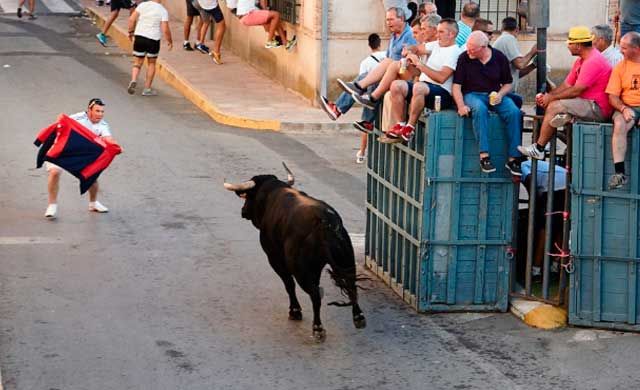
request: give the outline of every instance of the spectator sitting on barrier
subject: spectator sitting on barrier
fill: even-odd
[[[223,14],[217,0],[192,0],[193,6],[199,11],[202,22],[202,26],[198,32],[195,48],[204,54],[210,55],[215,63],[219,65],[222,65],[221,54],[221,47],[226,25]],[[215,21],[216,25],[214,40],[214,49],[212,51],[204,44],[207,30],[211,24],[212,20]]]
[[[296,45],[297,41],[295,35],[291,40],[286,40],[286,32],[282,23],[279,12],[271,10],[267,10],[267,0],[260,0],[262,10],[257,8],[254,0],[238,0],[236,14],[240,19],[241,23],[247,26],[265,26],[268,34],[267,41],[264,48],[276,48],[282,46],[275,38],[276,32],[286,41],[285,48],[290,51]]]
[[[619,49],[613,46],[614,33],[611,27],[607,24],[595,25],[591,30],[594,36],[593,45],[605,57],[612,67],[622,60],[623,57]]]
[[[416,54],[411,53],[407,55],[407,59],[414,64],[421,73],[418,82],[398,80],[394,81],[391,86],[392,116],[392,121],[397,123],[386,133],[387,137],[409,141],[413,134],[419,117],[425,107],[434,108],[435,96],[440,96],[442,110],[450,107],[454,104],[451,95],[452,79],[461,50],[456,44],[455,40],[458,30],[456,21],[452,19],[444,19],[438,25],[438,40],[425,44],[426,51],[429,55],[425,64]],[[409,102],[409,117],[407,123],[403,123],[405,101]]]
[[[624,164],[627,146],[627,132],[637,124],[640,117],[640,34],[633,31],[623,36],[620,45],[624,56],[623,60],[614,67],[606,89],[609,98],[609,102],[615,110],[613,118],[612,150],[615,174],[611,176],[608,183],[609,189],[615,189],[623,187],[628,181]]]
[[[460,20],[456,23],[458,23],[459,30],[458,34],[456,38],[456,43],[460,48],[467,42],[468,38],[472,32],[472,29],[476,19],[479,17],[480,9],[479,5],[474,2],[469,2],[463,6]]]
[[[418,17],[421,18],[428,15],[433,14],[437,14],[437,7],[433,2],[427,1],[423,3],[421,3],[418,7]]]
[[[408,46],[404,49],[402,54],[404,58],[399,61],[395,61],[388,66],[383,77],[372,92],[363,94],[357,93],[352,94],[353,99],[365,107],[371,109],[375,109],[378,103],[389,89],[392,83],[397,79],[406,80],[412,80],[420,75],[420,72],[413,63],[409,63],[406,57],[410,52],[420,56],[424,56],[428,53],[424,46],[429,42],[433,42],[437,40],[437,27],[441,20],[439,15],[433,14],[423,18],[420,22],[420,34],[415,34],[418,45],[412,46]]]
[[[405,14],[402,8],[391,7],[386,11],[386,23],[391,33],[391,37],[387,51],[387,58],[381,61],[379,65],[370,72],[363,78],[353,82],[345,82],[341,79],[337,79],[338,83],[343,90],[350,94],[364,94],[372,85],[381,81],[388,67],[395,61],[400,60],[403,56],[403,47],[411,45],[415,45],[417,42],[409,25],[405,22],[406,18]]]
[[[518,150],[525,155],[538,159],[544,159],[544,150],[547,143],[555,133],[557,128],[563,126],[572,121],[574,117],[581,120],[602,122],[611,118],[612,110],[605,91],[611,72],[611,66],[598,50],[592,46],[593,36],[585,25],[570,28],[567,44],[571,54],[578,57],[564,82],[558,87],[548,93],[536,95],[536,104],[546,109],[538,138],[536,142],[526,147],[519,145]]]
[[[489,111],[495,111],[505,123],[505,127],[509,141],[508,162],[504,165],[513,175],[520,176],[520,154],[516,148],[521,142],[521,113],[508,94],[511,90],[512,80],[508,61],[502,53],[495,49],[489,47],[489,40],[485,34],[479,31],[473,31],[469,37],[467,44],[467,50],[459,56],[453,80],[452,94],[460,116],[466,116],[471,114],[474,131],[479,139],[480,163],[481,170],[486,173],[490,173],[496,170],[490,159],[489,136]]]
[[[531,62],[537,52],[537,46],[535,43],[528,52],[524,56],[520,51],[517,39],[518,30],[516,18],[511,17],[505,17],[502,22],[502,32],[493,45],[493,47],[503,53],[509,61],[513,82],[512,95],[509,95],[518,107],[522,107],[522,97],[517,94],[519,86],[519,82],[520,78],[525,76],[536,68],[535,62]]]

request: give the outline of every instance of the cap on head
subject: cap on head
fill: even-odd
[[[594,36],[591,32],[589,28],[585,26],[573,26],[569,31],[567,43],[582,43],[591,42],[594,40]]]

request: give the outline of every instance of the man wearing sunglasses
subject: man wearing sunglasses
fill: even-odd
[[[94,98],[89,101],[87,110],[82,112],[71,115],[70,117],[91,131],[98,136],[115,143],[115,141],[112,137],[108,123],[103,119],[104,115],[104,108],[105,104],[103,100],[99,98]],[[48,173],[48,206],[45,213],[45,218],[54,219],[57,214],[57,199],[59,188],[60,175],[62,170],[59,166],[45,161],[45,166]],[[89,188],[89,211],[104,213],[108,212],[108,208],[106,207],[97,200],[97,196],[99,188],[97,179],[94,184]]]

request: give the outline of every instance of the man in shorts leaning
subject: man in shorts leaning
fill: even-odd
[[[168,22],[168,12],[160,3],[161,0],[149,0],[140,4],[132,14],[128,24],[129,39],[133,41],[133,50],[134,62],[132,70],[132,76],[127,90],[129,94],[134,94],[140,69],[146,56],[147,60],[147,72],[142,96],[153,96],[157,94],[151,87],[155,72],[156,61],[160,48],[160,43],[163,33],[170,50],[172,49],[172,40],[171,33]]]
[[[130,0],[112,0],[110,6],[111,12],[108,19],[105,23],[101,32],[96,35],[97,39],[102,46],[106,46],[107,42],[107,33],[109,29],[114,22],[117,18],[121,9],[129,9],[131,13],[136,6],[136,4]]]
[[[226,26],[223,15],[217,0],[192,0],[192,4],[199,11],[202,22],[202,25],[199,31],[195,47],[200,52],[210,55],[216,64],[221,65],[222,63],[220,51]],[[214,40],[214,47],[212,51],[204,44],[207,31],[212,21],[215,21],[216,25]]]

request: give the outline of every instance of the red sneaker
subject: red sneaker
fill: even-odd
[[[402,132],[404,127],[401,123],[397,123],[391,127],[386,133],[386,136],[390,138],[401,138],[402,136]]]
[[[415,129],[414,127],[410,125],[403,126],[401,136],[404,141],[409,142],[409,140],[413,137]]]

